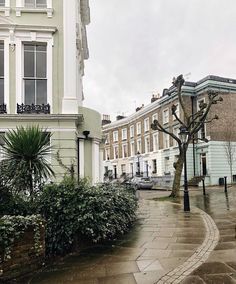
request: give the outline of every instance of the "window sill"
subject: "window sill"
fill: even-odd
[[[4,12],[5,14],[5,16],[10,16],[10,7],[8,7],[0,6],[0,12]]]
[[[21,16],[21,13],[43,13],[47,14],[48,17],[52,17],[53,13],[53,8],[31,8],[23,7],[19,7],[17,8],[16,9],[16,16]]]

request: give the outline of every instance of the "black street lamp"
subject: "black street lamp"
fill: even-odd
[[[190,210],[189,193],[188,190],[187,173],[187,163],[186,159],[187,143],[189,133],[186,127],[182,126],[180,128],[179,138],[180,137],[183,146],[184,162],[184,210],[185,212],[189,212]]]
[[[137,175],[140,176],[140,157],[141,155],[139,151],[137,153],[137,157],[138,161],[137,164],[138,170],[137,168],[138,172],[137,170]]]

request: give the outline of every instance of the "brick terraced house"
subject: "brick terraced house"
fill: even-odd
[[[151,129],[151,124],[156,118],[169,130],[178,135],[180,126],[177,120],[172,116],[171,107],[174,103],[177,107],[177,112],[181,118],[183,116],[178,100],[177,94],[173,86],[168,89],[164,89],[162,96],[158,97],[153,97],[150,104],[144,107],[138,108],[135,113],[127,117],[118,116],[116,121],[110,122],[109,117],[105,116],[103,120],[103,133],[106,138],[104,146],[104,154],[103,169],[105,176],[108,174],[114,178],[118,178],[123,175],[127,175],[131,177],[139,174],[152,177],[158,181],[163,185],[171,184],[174,173],[173,163],[177,160],[178,154],[178,148],[175,141],[168,135]],[[198,134],[198,138],[189,146],[187,153],[188,181],[195,177],[205,176],[205,183],[208,185],[213,185],[221,183],[224,176],[228,177],[229,182],[231,178],[229,160],[226,151],[227,145],[231,145],[233,151],[236,153],[236,124],[235,120],[236,100],[236,80],[214,76],[208,76],[197,82],[185,82],[182,91],[183,97],[190,114],[197,112],[200,102],[207,102],[208,97],[207,94],[208,90],[214,90],[220,92],[224,102],[213,106],[208,116],[208,120],[217,114],[220,118],[204,125],[204,126]],[[235,157],[233,157],[232,170],[233,168],[233,178],[236,182],[236,164]]]

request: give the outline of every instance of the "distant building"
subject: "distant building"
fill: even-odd
[[[10,129],[14,129],[18,126],[37,125],[53,133],[51,143],[54,148],[55,154],[58,150],[63,163],[68,166],[74,163],[76,174],[81,177],[87,176],[94,182],[100,181],[100,149],[101,133],[100,129],[101,119],[99,113],[83,107],[84,97],[82,79],[84,72],[84,60],[88,59],[89,55],[86,32],[86,26],[90,21],[89,0],[83,0],[0,0],[0,7],[0,131],[2,136]],[[58,161],[52,156],[51,161],[59,181],[63,177],[65,170],[59,166]]]
[[[174,103],[177,107],[177,113],[182,117],[182,111],[178,101],[177,94],[174,87],[168,89],[164,89],[162,96],[152,100],[151,104],[137,109],[135,113],[129,116],[103,126],[103,133],[106,138],[104,149],[104,159],[103,166],[104,173],[111,172],[114,178],[118,178],[122,175],[134,176],[139,172],[144,176],[149,176],[158,178],[167,177],[170,182],[175,170],[172,164],[178,159],[178,148],[175,141],[168,135],[157,131],[153,131],[150,126],[153,121],[157,119],[169,130],[178,135],[180,126],[171,113],[171,107]],[[230,169],[225,148],[227,141],[228,133],[232,132],[231,138],[233,147],[236,149],[236,124],[234,121],[236,105],[236,80],[214,76],[208,76],[195,83],[191,82],[186,82],[182,89],[184,101],[187,103],[189,113],[196,112],[201,102],[207,102],[207,91],[211,89],[220,92],[223,98],[223,102],[213,106],[209,114],[209,120],[216,114],[219,116],[219,120],[215,120],[211,123],[205,124],[198,134],[198,139],[194,144],[190,144],[187,153],[188,177],[189,181],[194,176],[205,176],[205,180],[206,184],[211,185],[218,184],[220,178],[226,176],[230,179]],[[233,174],[236,182],[236,162],[233,166]]]

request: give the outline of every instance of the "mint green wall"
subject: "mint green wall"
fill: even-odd
[[[94,110],[84,107],[79,107],[79,113],[84,115],[84,123],[80,126],[79,127],[79,134],[83,134],[81,133],[85,130],[89,130],[90,132],[89,138],[90,137],[102,138],[101,120],[101,116],[100,113]]]
[[[9,86],[10,104],[9,109],[10,113],[14,113],[16,108],[16,95],[15,97],[16,89],[16,82],[15,65],[15,52],[12,52],[10,49],[9,54],[9,67],[10,65],[9,74],[10,79],[9,77],[10,82]]]
[[[89,178],[89,180],[91,180],[92,174],[92,140],[86,140],[84,146],[85,163],[84,173],[85,177]]]
[[[49,18],[46,13],[28,13],[22,12],[20,17],[17,17],[14,9],[15,5],[15,0],[13,1],[11,0],[11,10],[10,17],[6,17],[10,20],[15,24],[23,25],[27,25],[46,26],[50,26],[58,28],[54,35],[53,60],[53,107],[54,113],[61,113],[61,105],[63,94],[64,85],[63,84],[63,47],[63,0],[53,0],[53,8],[54,10],[52,18]],[[15,51],[10,51],[10,71],[13,75],[15,72],[15,61],[11,59],[15,55]],[[15,97],[15,77],[11,76],[10,80],[10,84],[11,88],[10,95],[11,97]],[[11,98],[11,111],[16,109],[15,102]]]

